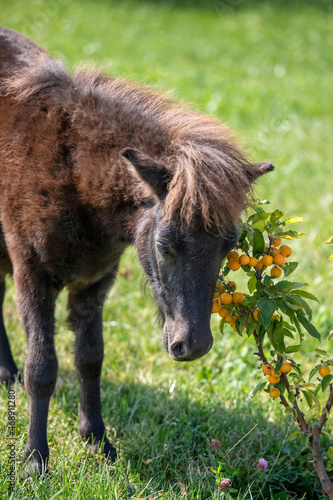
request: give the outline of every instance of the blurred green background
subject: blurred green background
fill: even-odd
[[[329,0],[254,1],[238,0],[165,0],[29,0],[0,0],[0,23],[30,37],[56,57],[65,58],[70,69],[82,63],[102,67],[110,74],[173,91],[179,101],[193,103],[193,109],[213,115],[234,129],[239,142],[255,161],[272,160],[276,170],[261,180],[256,189],[256,197],[269,199],[274,207],[305,218],[306,222],[294,228],[308,233],[305,238],[292,243],[295,259],[300,262],[295,278],[309,283],[312,291],[321,299],[321,305],[315,307],[314,322],[323,335],[332,321],[333,299],[332,285],[333,265],[326,262],[333,249],[323,243],[333,232],[333,180],[332,169],[333,147],[333,2]],[[298,444],[285,441],[290,426],[276,402],[248,399],[249,392],[261,379],[256,367],[251,340],[238,338],[232,331],[221,338],[214,319],[215,347],[208,356],[191,364],[179,365],[171,361],[163,350],[154,318],[154,304],[141,292],[142,276],[134,250],[128,250],[122,262],[118,279],[108,298],[105,310],[105,333],[106,353],[103,377],[103,409],[109,432],[120,449],[120,460],[115,468],[108,469],[102,461],[83,459],[76,424],[78,387],[72,362],[72,337],[66,328],[65,293],[61,296],[57,310],[59,378],[50,416],[51,469],[55,472],[46,483],[20,483],[15,498],[36,497],[45,498],[124,498],[219,498],[211,471],[215,457],[209,445],[210,438],[221,438],[225,452],[257,424],[256,428],[228,455],[231,465],[244,473],[234,483],[242,492],[243,498],[273,498],[273,492],[286,490],[289,498],[320,498],[320,488],[305,448]],[[5,305],[7,324],[18,365],[24,367],[25,341],[16,316],[13,287],[9,279],[9,294]],[[17,386],[18,408],[18,430],[22,444],[26,438],[28,401],[23,389]],[[271,464],[268,475],[259,477],[254,464],[261,455]],[[311,340],[299,358],[310,367],[316,362],[310,355],[315,345]]]

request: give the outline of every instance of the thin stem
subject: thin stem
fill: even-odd
[[[316,424],[312,428],[305,419],[303,414],[299,407],[296,399],[293,404],[293,407],[296,411],[297,419],[302,431],[305,435],[309,435],[309,445],[314,461],[314,466],[324,491],[329,498],[333,500],[333,484],[328,475],[325,467],[322,452],[320,445],[320,436],[322,429],[330,414],[331,409],[333,405],[333,384],[330,384],[330,392],[324,411]],[[258,355],[264,364],[269,364],[263,350],[262,344],[259,341],[256,331],[252,332],[258,349]],[[286,375],[282,373],[282,378],[285,384],[288,393],[291,391],[288,379]],[[279,395],[281,404],[287,408],[291,408],[282,394]],[[296,398],[297,398],[300,389],[296,389]],[[295,419],[294,414],[290,412],[292,417]]]

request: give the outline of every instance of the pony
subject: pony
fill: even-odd
[[[237,146],[229,129],[213,118],[192,111],[169,97],[148,87],[108,76],[101,71],[78,69],[71,74],[45,51],[23,35],[6,28],[0,28],[0,302],[2,306],[5,289],[5,274],[12,274],[16,290],[19,316],[26,336],[27,350],[24,372],[24,384],[30,399],[30,422],[24,457],[26,473],[41,474],[47,467],[49,452],[47,441],[47,423],[49,404],[55,386],[58,367],[54,339],[54,309],[57,296],[65,286],[68,290],[69,325],[75,334],[75,363],[80,385],[79,432],[94,450],[100,445],[104,454],[112,460],[116,460],[116,451],[106,436],[101,412],[100,381],[103,358],[102,311],[104,300],[116,277],[120,257],[127,245],[134,245],[154,294],[161,320],[163,345],[174,361],[192,361],[206,354],[213,345],[210,321],[215,285],[221,262],[237,241],[236,223],[254,181],[274,168],[270,162],[251,163],[244,152]],[[8,383],[17,377],[18,370],[12,355],[0,308],[0,380]]]

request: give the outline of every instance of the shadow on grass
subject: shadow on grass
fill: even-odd
[[[210,498],[216,486],[211,470],[217,466],[216,459],[222,458],[227,461],[230,469],[239,469],[242,474],[235,478],[233,485],[244,493],[248,485],[252,483],[251,492],[255,499],[270,498],[270,492],[288,491],[291,499],[301,498],[307,491],[306,500],[316,500],[320,498],[321,487],[311,463],[311,457],[307,449],[294,441],[285,441],[292,431],[282,417],[277,423],[269,421],[266,408],[257,400],[234,401],[229,409],[223,406],[222,395],[218,396],[208,381],[205,402],[195,401],[187,391],[174,392],[133,382],[116,385],[104,378],[102,382],[102,410],[108,436],[116,445],[120,459],[130,466],[132,473],[144,484],[150,483],[150,491],[163,491],[167,487],[180,492],[196,488],[200,493],[200,498]],[[73,428],[77,427],[77,413],[79,397],[79,384],[74,382],[56,390],[54,402],[64,414],[59,420],[71,419]],[[267,473],[259,473],[255,467],[259,458],[266,458],[270,464]],[[220,439],[222,447],[218,452],[211,449],[211,438]],[[61,372],[60,377],[68,381],[73,380],[73,372]],[[54,440],[61,439],[56,429]]]
[[[272,0],[156,0],[126,0],[133,5],[151,4],[153,8],[159,7],[184,10],[182,9],[209,11],[214,11],[220,14],[230,14],[245,10],[260,10],[264,4],[273,9],[274,10],[281,8],[290,10],[309,7],[326,12],[333,12],[333,0],[275,0],[273,3]]]

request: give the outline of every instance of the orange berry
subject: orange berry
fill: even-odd
[[[256,321],[260,321],[258,319],[258,314],[260,311],[260,309],[258,308],[256,308],[253,313],[253,316]]]
[[[241,265],[238,260],[232,259],[231,258],[228,262],[228,266],[230,270],[236,271],[240,269]]]
[[[278,278],[281,276],[282,272],[282,271],[279,267],[275,266],[271,269],[270,273],[271,275],[272,276]]]
[[[226,320],[229,324],[233,322],[233,318],[231,314],[230,314],[228,315],[227,315],[225,319],[226,319]]]
[[[276,248],[280,246],[281,244],[281,238],[277,238],[273,241],[272,246]]]
[[[261,271],[264,265],[262,259],[258,260],[257,263],[256,268],[260,271]]]
[[[239,255],[237,251],[231,251],[228,255],[228,257],[227,255],[228,260],[234,259],[235,260],[239,260]]]
[[[280,376],[277,374],[276,374],[272,373],[274,374],[270,374],[268,378],[268,382],[274,385],[278,383],[280,380]]]
[[[325,376],[330,374],[331,371],[329,367],[324,365],[322,366],[321,366],[319,370],[319,374],[323,377],[325,377]]]
[[[222,292],[225,290],[225,284],[221,283],[218,287],[218,289],[221,293]]]
[[[241,265],[245,265],[249,264],[250,258],[248,255],[244,254],[242,254],[239,259],[239,260],[241,264]]]
[[[237,289],[237,285],[234,281],[230,281],[228,284],[229,289],[232,291],[236,291]]]
[[[219,312],[219,314],[222,318],[226,318],[230,313],[229,310],[223,307],[222,307]]]
[[[274,398],[274,399],[280,396],[280,390],[278,388],[274,388],[271,392],[269,392],[270,397]]]
[[[274,373],[274,369],[273,368],[270,364],[267,364],[262,367],[262,372],[266,375],[272,375],[270,374]]]
[[[244,300],[245,297],[244,297],[243,293],[239,292],[237,292],[233,294],[232,300],[234,304],[241,304]]]
[[[279,250],[281,255],[287,258],[288,257],[292,254],[292,249],[288,246],[286,245],[282,245]]]
[[[212,309],[212,313],[216,313],[220,311],[221,307],[221,306],[218,299],[214,299]]]
[[[219,295],[219,292],[215,292],[214,295],[214,299],[219,297],[220,293]]]
[[[283,362],[281,367],[280,369],[281,373],[287,374],[288,373],[292,370],[292,366],[291,364],[287,362]]]
[[[275,248],[272,247],[270,250],[270,255],[274,256],[273,257],[273,258],[279,254],[279,250]]]
[[[225,305],[229,305],[232,301],[232,295],[226,292],[222,294],[220,299],[222,304]]]
[[[262,259],[263,264],[264,266],[268,266],[272,265],[273,261],[273,257],[270,255],[264,255]]]
[[[273,260],[273,263],[279,266],[282,266],[285,262],[285,257],[283,255],[279,254],[275,256]]]
[[[256,266],[258,261],[255,257],[251,257],[249,261],[249,265],[252,267],[255,267]]]

